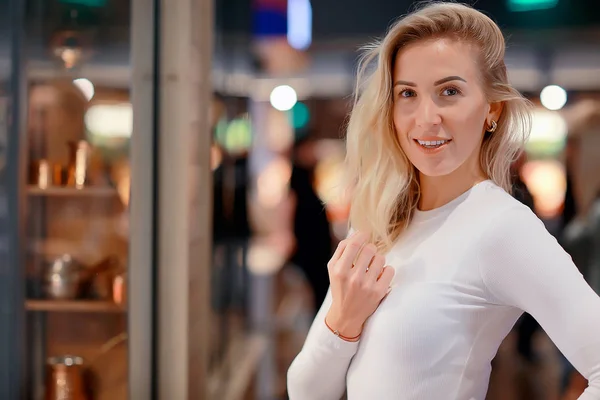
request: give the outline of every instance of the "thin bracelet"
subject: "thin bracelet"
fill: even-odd
[[[324,320],[325,324],[330,331],[336,336],[345,341],[351,342],[355,342],[360,338],[361,334],[358,335],[354,337],[348,337],[343,335],[337,330],[332,329],[325,319]]]

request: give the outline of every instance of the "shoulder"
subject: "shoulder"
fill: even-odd
[[[499,257],[501,252],[503,257],[529,252],[536,248],[545,248],[559,246],[555,238],[549,233],[541,219],[527,206],[517,200],[508,193],[494,184],[490,184],[485,193],[481,193],[477,203],[481,205],[479,213],[480,227],[477,240],[477,247],[480,254],[484,257],[490,256]]]
[[[528,312],[533,303],[540,303],[540,308],[544,308],[542,299],[551,299],[558,283],[571,282],[576,285],[581,278],[569,254],[565,252],[554,236],[550,234],[543,223],[530,208],[517,201],[490,198],[491,204],[498,207],[491,212],[491,216],[481,228],[474,247],[480,276],[492,301],[497,304],[512,305]],[[531,298],[533,292],[539,299]]]
[[[536,244],[543,244],[549,241],[555,241],[555,238],[549,233],[544,224],[528,207],[518,203],[510,207],[504,208],[493,214],[482,228],[479,242],[481,251],[502,249],[507,250],[522,248]]]
[[[477,231],[478,236],[501,235],[519,229],[537,229],[541,227],[545,230],[544,224],[529,207],[519,201],[500,187],[491,182],[484,182],[474,195],[469,200],[463,209],[464,213],[468,213],[468,218],[474,221],[478,227]]]
[[[480,202],[484,202],[488,208],[492,208],[496,210],[496,212],[503,212],[509,210],[527,210],[531,211],[530,208],[520,201],[514,196],[492,182],[487,180],[486,182],[482,183],[482,190],[479,191],[477,200]]]
[[[502,195],[498,193],[489,197],[490,205],[495,206],[490,216],[482,226],[476,241],[476,250],[481,271],[496,269],[498,273],[509,274],[514,276],[523,273],[525,269],[531,271],[532,265],[548,265],[557,263],[571,263],[570,256],[566,253],[555,237],[551,235],[543,223],[530,208],[516,200],[506,198],[509,194]]]
[[[548,233],[542,220],[535,214],[531,208],[522,203],[500,188],[495,188],[496,193],[488,199],[493,209],[490,213],[489,221],[484,233],[490,235],[507,233],[539,231],[544,233]]]

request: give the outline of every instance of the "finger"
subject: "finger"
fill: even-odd
[[[336,250],[330,260],[329,265],[330,266],[335,265],[335,264],[341,257],[346,247],[348,242],[345,240],[341,240],[343,241],[340,241],[336,249]]]
[[[347,242],[340,259],[336,262],[336,266],[339,268],[350,270],[353,266],[358,255],[361,249],[366,242],[367,238],[367,234],[358,233],[350,239]]]
[[[388,288],[389,288],[393,278],[395,274],[395,272],[394,268],[390,266],[385,266],[387,267],[384,267],[380,277],[377,282],[377,284],[382,292],[387,292]]]
[[[357,231],[352,231],[348,237],[344,240],[342,240],[339,242],[335,252],[334,253],[328,264],[328,268],[334,265],[341,257],[344,251],[352,237],[354,237],[357,233]]]
[[[356,273],[362,274],[366,274],[367,270],[376,254],[377,249],[375,245],[368,243],[362,249],[359,254],[354,263],[356,271]]]
[[[385,257],[380,255],[375,255],[375,256],[372,260],[370,265],[367,271],[367,275],[371,278],[372,281],[377,281],[380,277],[383,271],[384,265],[385,267]]]

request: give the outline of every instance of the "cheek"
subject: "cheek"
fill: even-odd
[[[393,121],[395,131],[401,145],[408,143],[408,135],[411,129],[411,124],[410,120],[406,116],[401,114],[396,108],[394,108]]]
[[[476,104],[475,104],[469,104],[459,112],[454,112],[446,116],[445,120],[447,126],[455,139],[472,142],[478,142],[483,136],[483,128],[485,123],[486,117],[485,113],[481,110],[485,108]]]
[[[485,121],[485,118],[478,115],[462,122],[463,135],[467,140],[478,143],[482,140],[484,132],[483,131],[483,125]]]

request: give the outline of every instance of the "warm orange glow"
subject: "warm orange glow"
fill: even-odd
[[[347,219],[349,212],[349,202],[343,190],[343,167],[344,157],[343,142],[336,141],[340,143],[323,141],[317,148],[318,156],[320,160],[315,169],[315,188],[319,197],[326,205],[328,216],[331,221],[341,221]]]
[[[263,171],[261,171],[257,179],[257,195],[259,204],[264,207],[269,208],[277,206],[288,192],[288,187],[291,174],[291,166],[289,160],[279,156],[268,164]]]
[[[212,144],[210,154],[211,170],[214,171],[220,166],[223,158],[223,153],[221,149],[217,146]]]
[[[523,178],[534,199],[535,209],[539,216],[546,218],[552,218],[559,214],[564,201],[566,186],[566,179],[564,167],[560,162],[553,160],[545,160],[543,161],[531,161],[526,163],[523,167]]]
[[[278,152],[284,151],[292,145],[294,140],[294,132],[288,117],[284,112],[271,108],[270,108],[267,115],[266,128],[265,133],[267,146],[271,151]]]

